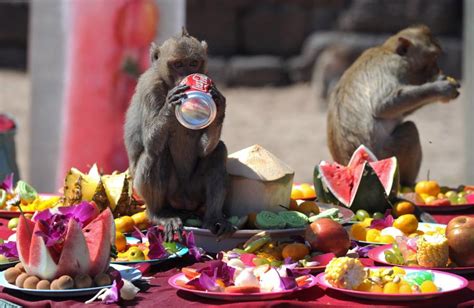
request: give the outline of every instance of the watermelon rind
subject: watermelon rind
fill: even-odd
[[[352,197],[349,206],[350,209],[354,212],[361,209],[365,210],[370,213],[379,212],[384,213],[388,209],[392,208],[391,204],[388,199],[385,189],[374,170],[369,163],[366,162],[355,193]]]
[[[364,145],[360,145],[354,152],[352,155],[347,167],[352,168],[356,166],[357,165],[361,164],[366,161],[370,162],[374,162],[378,161],[377,157]]]

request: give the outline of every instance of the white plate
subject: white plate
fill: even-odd
[[[417,231],[418,230],[425,232],[434,231],[438,228],[444,228],[444,229],[448,226],[444,224],[431,223],[427,223],[419,222]],[[386,245],[386,243],[381,243],[357,240],[353,238],[350,231],[352,226],[353,225],[349,225],[344,227],[350,235],[350,239],[355,241],[358,243],[369,245]]]
[[[86,288],[79,289],[57,290],[40,290],[20,288],[14,285],[7,282],[4,276],[4,272],[0,272],[0,286],[10,289],[19,291],[28,294],[44,297],[74,297],[88,295],[93,295],[102,289],[112,285],[107,286]],[[118,270],[123,278],[130,281],[133,281],[141,278],[142,276],[141,272],[137,269],[127,266],[115,264],[109,265],[117,270]]]
[[[376,293],[361,291],[357,291],[335,287],[328,283],[325,278],[325,273],[319,274],[316,278],[317,282],[322,286],[336,290],[351,296],[361,298],[373,300],[407,301],[416,300],[422,300],[440,296],[442,295],[460,290],[464,288],[468,285],[468,281],[462,277],[448,272],[432,271],[434,275],[434,283],[442,290],[434,293],[398,294],[392,294]],[[422,271],[415,269],[409,269],[405,268],[406,273]],[[384,267],[369,267],[379,269]],[[390,266],[385,268],[391,268]]]
[[[222,239],[218,241],[217,236],[207,229],[191,227],[184,227],[185,230],[193,232],[196,244],[198,247],[202,247],[205,251],[215,253],[230,250],[245,242],[259,232],[265,231],[270,235],[272,239],[278,239],[287,238],[293,236],[304,236],[306,228],[295,228],[283,229],[269,230],[249,229],[239,230],[233,233],[231,237]],[[347,223],[353,218],[354,214],[351,210],[340,206],[321,203],[317,202],[318,205],[322,212],[331,208],[338,208],[340,212],[340,216],[342,219],[341,224]]]

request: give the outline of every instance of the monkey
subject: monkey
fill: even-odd
[[[199,130],[193,130],[186,128],[179,123],[175,115],[175,109],[186,96],[187,86],[179,84],[183,78],[193,73],[207,73],[207,43],[190,36],[184,28],[182,34],[168,39],[159,47],[153,42],[150,49],[151,66],[140,76],[126,116],[124,127],[124,140],[129,160],[129,167],[135,190],[145,200],[148,214],[152,221],[163,226],[165,240],[172,240],[176,233],[181,241],[183,220],[194,213],[203,212],[203,227],[220,236],[233,232],[232,225],[224,217],[222,210],[228,186],[228,175],[226,170],[227,148],[220,138],[225,115],[226,99],[213,84],[210,91],[217,108],[217,114],[213,122],[206,128]]]
[[[443,50],[426,25],[417,25],[405,29],[390,37],[381,45],[366,50],[344,73],[331,94],[327,117],[327,141],[330,152],[334,160],[341,164],[347,164],[354,151],[361,143],[370,148],[379,159],[396,156],[399,165],[400,183],[405,186],[414,186],[421,165],[422,151],[419,134],[415,123],[411,121],[403,121],[405,117],[425,105],[437,101],[445,103],[457,97],[460,84],[452,78],[445,76],[439,69],[437,60]]]

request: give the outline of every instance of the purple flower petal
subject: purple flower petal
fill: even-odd
[[[201,290],[216,291],[220,291],[220,287],[217,283],[216,280],[216,273],[212,274],[212,276],[209,275],[205,273],[201,273],[198,277],[191,280],[187,283],[187,285],[191,285]]]
[[[19,258],[16,242],[10,241],[2,244],[0,244],[0,254],[1,254],[8,258]]]
[[[189,254],[194,257],[196,261],[200,261],[202,257],[203,253],[201,253],[201,251],[195,244],[194,236],[192,230],[191,232],[185,233],[184,238],[185,236],[185,244],[189,251]]]
[[[277,271],[279,277],[283,285],[286,290],[290,290],[296,288],[297,284],[296,283],[295,277],[293,275],[292,271],[288,269],[286,269],[286,277],[283,276]]]
[[[146,242],[147,238],[144,233],[143,233],[135,226],[134,225],[134,230],[131,235],[132,235],[132,237],[136,238],[142,242],[142,243]]]
[[[389,214],[382,219],[378,219],[372,220],[370,227],[370,228],[374,228],[380,230],[384,229],[384,228],[392,226],[394,220],[392,215]],[[389,211],[391,210],[387,210],[386,215]]]
[[[219,278],[222,280],[226,286],[231,284],[233,281],[234,274],[235,272],[235,268],[229,266],[224,262],[220,260],[215,260],[213,261],[208,262],[208,266],[207,266],[198,271],[202,274],[203,273],[209,276],[216,276],[214,277]]]
[[[82,201],[82,202],[76,205],[67,207],[59,207],[59,212],[64,215],[68,218],[73,218],[80,223],[81,227],[85,226],[97,216],[98,212],[96,207],[91,203],[86,201]]]
[[[116,281],[114,280],[111,288],[105,292],[102,302],[106,304],[111,304],[116,303],[118,302],[120,298],[119,293],[120,295],[120,288]]]
[[[164,257],[168,255],[164,246],[163,245],[163,240],[159,231],[158,228],[150,228],[147,233],[147,237],[149,245],[149,249],[148,256],[151,259],[159,259]]]
[[[12,173],[8,175],[7,175],[3,181],[0,185],[0,188],[4,189],[7,193],[12,194],[14,193],[13,180],[14,174]]]

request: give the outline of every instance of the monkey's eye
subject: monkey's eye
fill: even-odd
[[[178,62],[174,62],[173,65],[175,68],[182,68],[184,65],[182,61],[176,61]]]
[[[198,61],[196,60],[194,60],[190,62],[190,66],[193,67],[197,67],[198,65]]]

